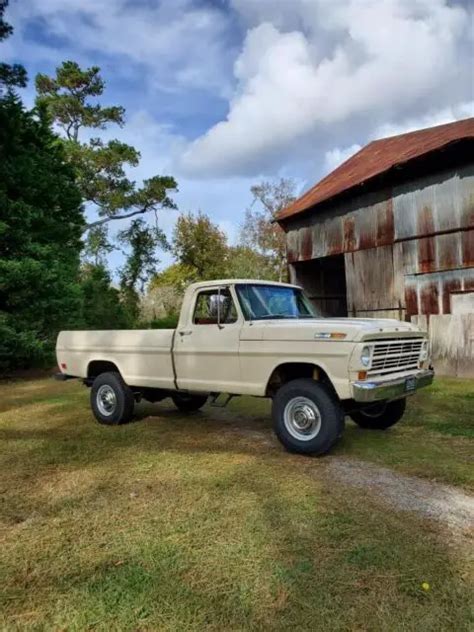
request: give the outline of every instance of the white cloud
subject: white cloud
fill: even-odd
[[[120,73],[127,72],[140,76],[140,71],[126,66],[132,62],[145,67],[150,79],[162,90],[173,91],[184,88],[195,88],[212,90],[220,94],[227,94],[229,90],[228,64],[230,52],[227,40],[229,22],[224,12],[208,5],[195,3],[191,0],[177,0],[151,3],[125,0],[24,0],[18,3],[11,3],[7,18],[16,26],[15,45],[16,51],[30,56],[34,54],[46,60],[54,47],[53,37],[60,38],[64,45],[74,49],[74,59],[78,59],[85,54],[115,56],[116,71]],[[51,44],[28,41],[22,41],[22,27],[36,18],[42,20],[51,38]]]
[[[173,169],[174,158],[181,152],[186,141],[175,129],[159,124],[146,110],[137,110],[129,119],[126,126],[121,130],[109,130],[102,137],[118,138],[139,148],[141,155],[140,165],[130,170],[130,177],[138,181],[156,174],[174,175],[178,183],[178,193],[171,195],[177,204],[179,212],[166,209],[158,213],[158,223],[170,240],[180,212],[196,212],[201,210],[210,216],[212,220],[226,235],[230,244],[237,243],[240,224],[245,209],[251,201],[250,186],[255,183],[254,179],[236,178],[208,180],[204,183],[200,180],[187,178]],[[129,223],[125,221],[112,222],[111,229],[112,235]],[[164,264],[169,264],[172,258],[167,253],[162,257]],[[148,216],[148,221],[155,222],[154,217]]]
[[[141,162],[138,169],[134,169],[135,177],[146,178],[154,175],[158,172],[170,172],[172,163],[175,156],[181,153],[186,142],[185,138],[172,125],[159,123],[146,109],[138,109],[133,111],[127,119],[126,125],[121,129],[111,127],[106,132],[101,134],[101,138],[117,138],[138,148],[141,155]]]
[[[467,9],[451,0],[231,0],[234,12],[221,11],[225,3],[197,0],[24,0],[10,3],[7,17],[15,28],[15,35],[2,44],[2,57],[21,61],[34,70],[47,71],[64,59],[74,59],[84,66],[99,64],[106,79],[116,79],[104,98],[127,106],[128,121],[124,129],[111,128],[109,134],[137,147],[142,153],[141,165],[130,173],[137,181],[156,173],[171,173],[178,181],[177,203],[181,211],[204,211],[234,240],[246,206],[251,203],[250,187],[264,175],[298,176],[306,189],[370,140],[472,115],[472,37]],[[205,120],[216,120],[215,105],[218,97],[228,99],[228,115],[190,143],[194,128],[205,129],[203,102],[195,103],[203,91],[210,104]],[[161,212],[160,224],[170,235],[177,213]],[[157,87],[168,92],[166,108],[160,110],[153,90]],[[157,111],[166,112],[165,124],[157,120]],[[31,82],[26,101],[32,104],[33,90]],[[240,44],[235,48],[238,30],[243,28]],[[31,24],[42,36],[33,37]]]
[[[300,144],[314,144],[330,130],[350,123],[369,134],[385,121],[413,117],[433,107],[444,108],[453,103],[465,101],[472,94],[471,61],[465,54],[471,37],[468,17],[464,8],[448,4],[447,0],[340,0],[332,2],[325,0],[270,0],[258,4],[248,0],[234,0],[234,8],[240,12],[249,27],[242,50],[233,68],[237,86],[231,101],[227,117],[191,143],[181,157],[182,168],[188,173],[199,176],[253,173],[257,170],[271,172],[286,162]]]
[[[325,153],[325,157],[324,164],[326,173],[329,173],[335,169],[361,149],[361,146],[357,144],[350,145],[352,146],[342,148],[336,147],[330,150]]]
[[[210,180],[203,183],[199,180],[188,178],[173,168],[177,156],[181,153],[186,142],[185,138],[171,127],[159,124],[146,110],[138,110],[130,118],[123,130],[111,130],[106,136],[115,137],[140,148],[141,160],[139,167],[130,170],[130,176],[138,181],[156,174],[174,175],[178,182],[179,191],[174,196],[181,212],[194,212],[200,210],[209,214],[227,235],[230,242],[234,243],[238,230],[238,221],[233,218],[240,218],[251,198],[250,189],[253,179],[237,178]],[[160,224],[170,236],[177,217],[177,212],[166,211],[160,214]]]
[[[374,134],[374,138],[378,139],[410,132],[434,126],[453,122],[474,116],[474,101],[471,101],[447,107],[433,112],[429,112],[420,116],[403,120],[397,123],[386,123],[380,126]]]

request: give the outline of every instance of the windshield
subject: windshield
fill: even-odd
[[[273,319],[290,319],[313,318],[318,316],[311,304],[300,289],[282,286],[257,284],[237,284],[236,291],[246,320]]]

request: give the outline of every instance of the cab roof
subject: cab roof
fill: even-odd
[[[271,285],[283,287],[297,288],[300,289],[299,286],[293,284],[259,279],[231,279],[222,279],[203,281],[194,283],[189,286],[189,288],[196,289],[207,287],[231,285],[240,284],[246,284]]]

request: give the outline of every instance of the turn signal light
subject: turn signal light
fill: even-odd
[[[361,380],[365,380],[367,377],[367,371],[359,371],[358,374],[358,379]]]
[[[67,369],[67,367],[66,363],[61,363],[61,365],[60,365],[62,369]]]
[[[346,338],[347,334],[346,333],[338,332],[317,332],[315,333],[314,334],[314,338],[317,339],[342,339]]]

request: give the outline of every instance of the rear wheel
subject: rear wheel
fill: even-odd
[[[305,454],[322,454],[328,451],[343,433],[344,423],[344,415],[338,400],[328,387],[311,379],[301,378],[287,383],[278,390],[273,400],[272,413],[275,433],[283,445],[290,451]]]
[[[392,426],[396,423],[403,417],[406,407],[406,398],[393,401],[377,403],[360,410],[350,413],[350,417],[362,428],[369,429],[386,429]]]
[[[118,372],[108,372],[101,374],[95,378],[91,390],[91,407],[97,421],[102,424],[111,425],[116,425],[126,423],[132,419],[134,408],[134,396],[132,390],[127,386]]]
[[[176,393],[171,396],[172,401],[179,410],[186,413],[195,412],[204,406],[207,401],[208,397],[207,395],[195,395],[184,393]]]

